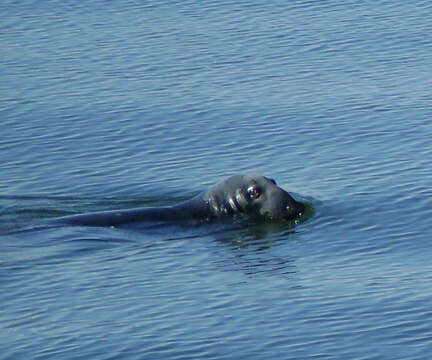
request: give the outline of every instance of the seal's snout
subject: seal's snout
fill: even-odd
[[[286,207],[287,211],[295,217],[304,215],[305,209],[305,208],[303,204],[299,202],[296,201],[295,200],[293,205],[289,205]]]
[[[305,207],[302,203],[297,201],[289,195],[289,200],[287,204],[286,205],[285,210],[288,218],[296,218],[302,216],[305,212]]]

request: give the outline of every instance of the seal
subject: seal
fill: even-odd
[[[184,203],[169,207],[141,208],[75,215],[56,219],[56,222],[64,224],[84,226],[119,226],[132,223],[148,221],[178,221],[207,222],[230,217],[238,216],[269,220],[292,220],[301,216],[304,211],[304,205],[297,201],[287,192],[278,186],[275,180],[256,174],[246,174],[244,175],[234,175],[218,183],[205,192]]]

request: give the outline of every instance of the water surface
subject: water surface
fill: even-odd
[[[0,144],[1,148],[0,179],[0,354],[3,359],[156,359],[428,359],[432,350],[431,240],[432,192],[432,127],[431,24],[432,8],[428,2],[404,1],[371,3],[290,1],[244,2],[103,2],[28,2],[2,2],[0,26]],[[228,175],[254,171],[276,179],[283,188],[313,203],[315,216],[293,228],[260,223],[241,227],[216,224],[198,227],[158,226],[141,229],[66,227],[20,231],[43,220],[76,213],[143,206],[170,205],[190,198]]]

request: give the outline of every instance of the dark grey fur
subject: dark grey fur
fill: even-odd
[[[119,210],[70,216],[57,219],[56,223],[84,226],[118,226],[131,223],[149,221],[210,221],[231,216],[244,215],[258,218],[279,220],[284,219],[294,219],[304,213],[304,206],[293,198],[284,190],[276,185],[274,180],[260,175],[252,174],[234,175],[220,182],[205,192],[184,203],[172,207],[142,208],[127,210]]]

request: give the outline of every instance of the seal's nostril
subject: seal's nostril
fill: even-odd
[[[303,204],[296,202],[297,203],[293,206],[291,205],[287,205],[285,208],[288,213],[292,215],[290,216],[302,216],[304,212],[304,208]]]
[[[293,207],[289,205],[287,205],[286,208],[287,213],[291,216],[296,213],[297,213],[296,209]]]
[[[305,212],[305,207],[301,202],[297,202],[297,212],[299,216],[302,216]]]

